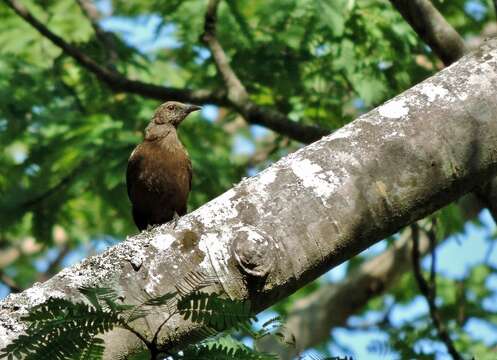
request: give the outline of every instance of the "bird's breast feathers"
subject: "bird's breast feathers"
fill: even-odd
[[[133,152],[130,157],[130,163],[134,163],[137,168],[138,179],[149,191],[156,192],[163,191],[165,187],[173,190],[177,187],[184,188],[190,190],[191,164],[187,153],[183,146],[161,146],[151,143],[149,144],[145,143],[139,145]]]

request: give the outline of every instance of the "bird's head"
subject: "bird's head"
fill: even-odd
[[[201,107],[195,105],[185,104],[178,102],[172,101],[168,101],[159,106],[156,110],[153,117],[153,123],[157,125],[169,124],[177,127],[190,113],[201,109]]]

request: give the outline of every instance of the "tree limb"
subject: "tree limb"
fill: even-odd
[[[287,340],[292,335],[296,340],[296,347],[284,346],[276,336],[269,336],[257,341],[257,349],[268,352],[276,352],[282,360],[291,360],[299,351],[320,345],[329,339],[329,335],[336,327],[348,327],[347,320],[353,315],[359,312],[374,298],[383,294],[395,285],[399,278],[412,269],[412,236],[410,226],[402,232],[400,239],[382,253],[366,261],[340,282],[323,285],[311,295],[296,301],[291,308],[281,331]],[[464,220],[474,219],[482,210],[482,205],[471,193],[460,199],[459,204],[463,210]],[[420,232],[419,237],[419,247],[421,255],[425,255],[429,250],[429,240],[425,232]],[[426,221],[422,220],[417,223],[422,227],[426,226]]]
[[[443,16],[433,5],[430,0],[390,0],[392,3],[419,36],[447,66],[458,60],[465,54],[467,50],[464,41],[457,31],[447,22]],[[497,199],[495,194],[497,194],[497,180],[496,180],[475,188],[475,194],[487,207],[491,213],[495,222],[497,222]]]
[[[252,102],[246,89],[232,68],[226,54],[216,36],[217,12],[221,0],[209,0],[205,15],[204,32],[201,38],[208,45],[219,73],[222,77],[227,88],[228,98],[231,103],[243,116],[248,122],[265,126],[281,134],[287,135],[291,138],[305,143],[309,143],[317,140],[323,136],[327,135],[330,131],[314,126],[306,126],[292,121],[283,114],[275,110],[258,106]]]
[[[100,14],[94,3],[90,0],[76,0],[76,1],[84,15],[87,17],[90,23],[94,30],[96,36],[102,46],[103,51],[107,54],[108,61],[108,65],[111,65],[117,62],[119,58],[114,40],[109,33],[108,33],[101,28],[98,22],[100,19]]]
[[[232,103],[242,110],[249,101],[249,97],[245,88],[231,67],[228,59],[216,36],[217,14],[217,10],[221,0],[209,0],[205,16],[204,33],[201,38],[209,47],[218,71],[222,76],[228,92],[228,97]]]
[[[292,307],[281,331],[286,340],[293,336],[296,341],[295,347],[284,346],[275,336],[262,338],[257,344],[258,349],[269,352],[276,352],[282,360],[292,360],[296,354],[308,348],[320,345],[329,339],[329,335],[333,328],[346,326],[349,317],[359,312],[371,299],[384,293],[402,275],[411,269],[410,263],[411,257],[411,232],[408,227],[402,234],[400,239],[387,250],[381,254],[365,262],[355,271],[338,283],[334,283],[323,285],[312,294],[296,301]],[[420,239],[420,253],[424,254],[429,250],[428,238],[423,233]],[[423,225],[427,221],[420,221]]]
[[[115,71],[102,66],[74,46],[68,43],[62,38],[51,31],[40,21],[36,18],[17,0],[2,0],[22,18],[40,33],[67,54],[75,60],[82,66],[97,76],[101,81],[105,83],[114,91],[121,91],[133,93],[163,101],[166,99],[188,102],[201,103],[216,103],[220,105],[226,105],[226,99],[223,93],[219,92],[213,92],[206,90],[187,90],[155,85],[128,79]]]
[[[220,280],[208,290],[222,291],[232,299],[249,299],[254,312],[261,311],[374,243],[472,190],[479,183],[497,173],[497,124],[492,116],[497,112],[495,83],[497,79],[497,39],[485,43],[482,48],[445,70],[352,122],[333,134],[282,159],[255,177],[245,180],[226,193],[178,220],[176,226],[165,225],[132,237],[100,254],[62,271],[44,284],[37,284],[22,293],[10,295],[0,305],[0,349],[22,332],[24,326],[19,319],[30,308],[52,296],[76,300],[80,295],[77,289],[82,286],[113,287],[128,303],[145,292],[158,295],[174,291],[176,282],[196,270]],[[168,349],[186,344],[199,325],[174,315],[158,336],[161,348]],[[141,346],[139,340],[124,331],[113,330],[104,335],[107,359],[119,358]],[[146,320],[151,325],[136,324],[136,330],[148,336],[162,323],[167,314],[155,314]]]
[[[458,33],[445,19],[429,0],[389,0],[394,6],[417,33],[443,62],[446,66],[456,61],[465,54],[466,50],[464,41]]]

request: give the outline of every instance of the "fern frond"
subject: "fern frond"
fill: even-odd
[[[175,285],[177,291],[180,295],[185,296],[194,292],[197,292],[206,287],[212,285],[216,284],[218,281],[217,277],[210,275],[208,275],[201,271],[192,271],[187,273],[184,278]]]
[[[186,360],[194,359],[199,360],[209,360],[213,359],[220,360],[231,360],[235,359],[246,360],[276,360],[278,359],[277,355],[262,352],[258,352],[250,348],[228,335],[214,340],[207,340],[197,345],[193,345],[187,348],[183,351],[181,356],[176,357],[177,359]]]
[[[118,300],[118,295],[114,289],[110,288],[106,288],[84,287],[77,288],[90,302],[97,309],[101,310],[101,306],[100,302],[104,299],[110,299],[114,301]]]
[[[276,316],[272,318],[271,318],[262,324],[262,328],[269,328],[269,326],[276,327],[281,327],[283,323],[282,317],[280,316]]]
[[[54,336],[47,337],[45,342],[37,344],[34,352],[30,352],[23,358],[26,360],[39,360],[43,359],[68,360],[77,358],[80,353],[85,350],[92,341],[93,335],[83,332],[75,326],[74,328],[68,329],[62,334]]]
[[[85,349],[92,340],[96,334],[103,333],[122,323],[120,313],[97,308],[83,303],[73,303],[65,299],[51,298],[47,301],[32,308],[29,314],[21,319],[30,323],[24,334],[20,336],[5,348],[0,357],[6,357],[11,354],[18,358],[33,359],[40,359],[40,355],[44,359],[71,359]]]
[[[73,359],[77,360],[102,360],[105,348],[103,340],[95,336],[87,343],[86,348],[82,350],[79,355]]]
[[[190,319],[194,322],[202,324],[213,328],[219,331],[235,327],[243,323],[247,323],[256,318],[251,313],[250,305],[249,301],[232,300],[221,297],[221,294],[213,293],[209,294],[201,292],[195,292],[186,296],[180,298],[177,305],[179,312],[183,316],[185,320]]]
[[[250,323],[242,324],[238,327],[241,331],[246,333],[249,336],[257,340],[270,334],[274,334],[279,338],[280,333],[284,328],[281,316],[277,316],[268,320],[262,324],[261,328],[257,330],[252,327]]]

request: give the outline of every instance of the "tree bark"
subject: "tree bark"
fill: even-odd
[[[412,249],[411,232],[408,228],[403,234],[401,239],[386,251],[361,265],[359,269],[342,281],[338,283],[324,285],[310,295],[296,301],[284,323],[284,327],[280,330],[283,334],[286,341],[290,341],[291,337],[295,337],[295,346],[286,346],[275,336],[267,336],[257,342],[257,349],[264,351],[277,353],[282,360],[289,360],[294,358],[297,354],[310,347],[318,345],[328,340],[333,327],[346,326],[347,320],[350,316],[359,312],[373,296],[381,294],[401,275],[411,268],[411,255]],[[428,249],[428,240],[425,234],[420,233],[420,252],[425,253]]]
[[[18,318],[31,307],[51,297],[79,298],[79,286],[113,286],[131,304],[146,293],[157,295],[174,290],[174,283],[193,270],[215,276],[219,281],[211,290],[222,290],[233,299],[250,299],[255,313],[266,308],[327,271],[378,241],[472,190],[497,172],[497,123],[494,116],[497,111],[497,41],[492,40],[457,63],[361,117],[334,133],[282,159],[255,177],[245,180],[224,194],[179,220],[176,226],[165,225],[129,238],[124,242],[61,272],[49,281],[8,297],[0,304],[0,348],[4,346],[24,330]],[[196,326],[178,316],[171,319],[161,332],[160,344],[169,347],[186,344]],[[113,331],[106,335],[106,359],[121,358],[140,345],[133,335],[120,331]],[[150,337],[166,315],[151,317],[137,327],[143,336]]]
[[[347,321],[349,317],[358,313],[374,298],[383,294],[395,285],[396,281],[407,272],[411,270],[412,246],[411,230],[408,226],[403,232],[400,239],[382,253],[365,262],[340,282],[323,285],[316,291],[310,295],[298,300],[292,305],[288,315],[285,319],[284,327],[279,330],[283,332],[286,340],[290,340],[290,336],[294,337],[296,341],[295,347],[286,346],[275,336],[267,336],[257,342],[257,348],[263,351],[277,353],[281,360],[291,360],[300,352],[306,349],[317,346],[329,339],[330,334],[334,328],[347,326]],[[466,220],[474,219],[482,210],[482,205],[471,193],[460,199],[459,204],[463,210],[463,215]],[[429,249],[429,242],[425,233],[420,232],[420,254],[426,254]],[[418,223],[425,224],[422,219]],[[443,243],[446,239],[439,243]]]

